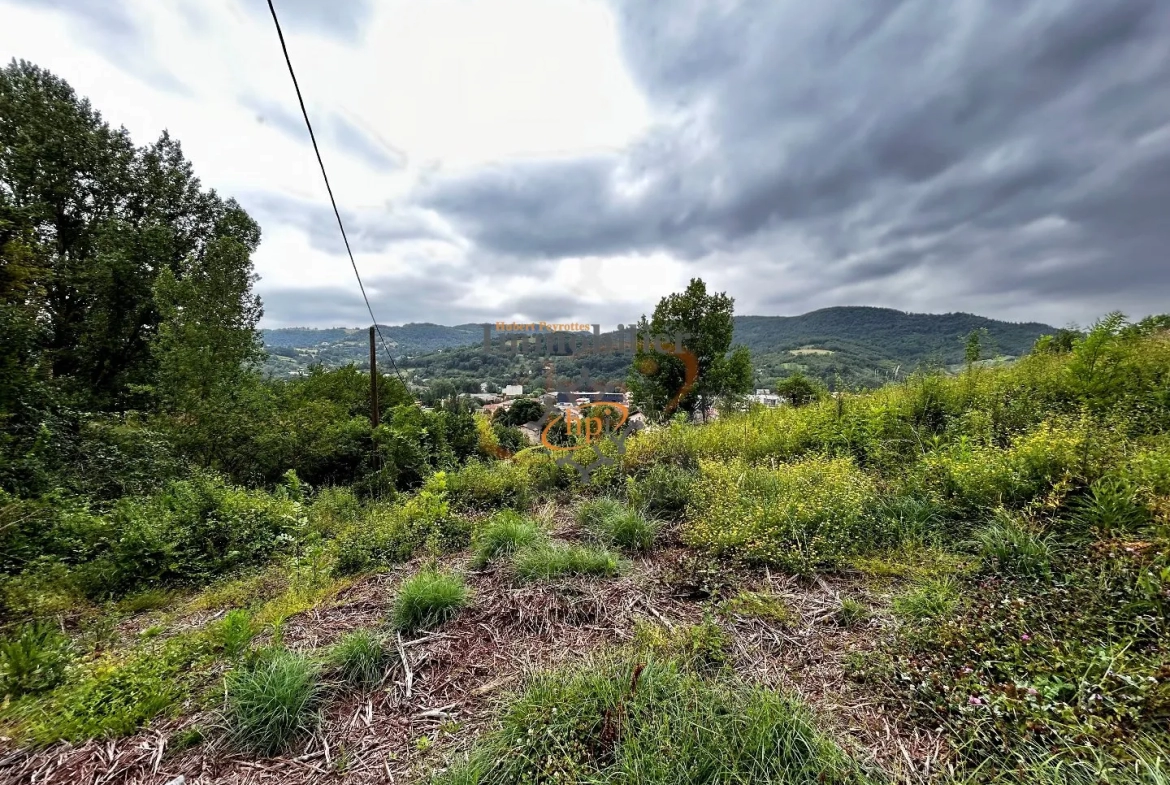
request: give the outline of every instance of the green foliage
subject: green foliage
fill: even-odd
[[[386,647],[381,636],[371,630],[358,630],[345,634],[331,649],[328,656],[328,663],[339,675],[342,680],[362,690],[371,690],[382,681],[391,658],[391,654]]]
[[[788,404],[794,407],[801,407],[818,400],[822,399],[827,395],[827,391],[822,384],[797,371],[788,377],[778,380],[775,385],[774,393],[784,398]]]
[[[472,565],[480,569],[498,556],[511,554],[522,548],[535,545],[545,537],[543,530],[534,522],[511,510],[502,510],[491,517],[484,526],[475,533],[473,540],[473,550]]]
[[[1000,509],[992,522],[975,533],[975,542],[982,557],[991,563],[992,568],[1016,575],[1048,578],[1051,574],[1054,547],[1052,536],[1033,532],[1022,521]]]
[[[599,541],[627,550],[638,551],[645,551],[650,549],[658,532],[659,524],[637,509],[625,505],[616,499],[603,497],[585,502],[578,508],[577,514],[578,522]]]
[[[317,711],[323,696],[316,666],[303,656],[281,649],[268,651],[247,667],[231,671],[227,677],[226,718],[233,742],[243,748],[264,755],[274,755],[286,750],[298,735],[312,731],[318,723]]]
[[[516,553],[513,559],[513,566],[516,576],[523,581],[548,580],[560,577],[579,576],[612,577],[618,573],[621,565],[618,556],[604,549],[578,545],[547,544],[522,549]]]
[[[495,509],[501,507],[509,507],[515,510],[525,510],[531,502],[530,486],[531,479],[525,466],[509,461],[498,461],[487,463],[472,461],[448,476],[451,499],[456,506],[463,509]]]
[[[873,482],[848,459],[810,459],[771,470],[751,467],[738,463],[702,462],[702,478],[693,496],[691,520],[683,535],[687,542],[719,552],[735,552],[753,560],[800,571],[837,563],[846,555],[877,544],[866,514],[876,497]]]
[[[438,624],[450,618],[468,602],[469,593],[462,576],[432,569],[425,569],[402,583],[397,593],[392,613],[392,623],[400,630],[411,631]]]
[[[210,638],[214,645],[221,650],[224,656],[233,660],[243,655],[249,648],[257,630],[250,613],[242,609],[233,609],[226,614],[223,619],[209,629]]]
[[[808,711],[797,701],[780,692],[747,685],[729,678],[711,679],[668,661],[653,658],[636,663],[621,661],[604,662],[570,672],[539,675],[504,711],[499,728],[480,741],[467,762],[437,778],[439,783],[530,782],[662,783],[707,782],[832,783],[866,781],[857,768],[816,726]]]
[[[1149,512],[1139,497],[1138,490],[1124,479],[1116,477],[1104,477],[1092,484],[1085,496],[1075,499],[1071,506],[1071,524],[1080,531],[1090,532],[1096,536],[1106,538],[1138,531],[1150,520]]]
[[[633,650],[643,656],[650,656],[661,661],[672,661],[684,668],[699,671],[713,671],[729,664],[731,638],[718,624],[708,617],[698,624],[668,628],[661,625],[638,621],[635,625]]]
[[[651,466],[648,471],[640,476],[627,477],[625,490],[627,500],[632,507],[643,510],[650,515],[676,521],[682,517],[690,500],[693,487],[697,477],[697,473],[672,465],[659,463]]]
[[[844,627],[854,627],[869,618],[870,613],[866,605],[856,598],[847,596],[840,598],[840,603],[835,616],[837,622]]]
[[[506,410],[502,409],[498,411],[493,421],[503,426],[510,426],[515,427],[539,420],[545,414],[540,402],[532,398],[517,398]]]
[[[36,622],[21,627],[12,638],[0,640],[0,698],[7,697],[19,698],[24,695],[46,691],[55,687],[63,681],[66,667],[72,659],[72,647],[67,636],[51,624],[42,622]]]
[[[762,592],[741,591],[721,604],[720,611],[728,615],[759,619],[785,626],[793,622],[793,614],[786,601],[781,597],[772,593]]]
[[[893,610],[898,616],[907,621],[918,622],[943,618],[954,612],[959,602],[959,588],[956,581],[948,577],[919,580],[908,590],[894,599]]]

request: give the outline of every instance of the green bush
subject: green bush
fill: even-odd
[[[392,621],[395,627],[403,631],[419,629],[437,624],[450,618],[468,602],[468,591],[462,576],[430,569],[426,569],[403,582],[398,591],[392,614]]]
[[[782,693],[726,678],[713,680],[672,662],[651,657],[636,664],[622,661],[605,662],[570,672],[556,672],[537,676],[522,694],[505,709],[498,728],[481,740],[467,762],[442,774],[437,781],[446,785],[494,782],[622,782],[670,785],[693,782],[790,784],[860,782],[868,781],[846,755],[819,730],[804,705]]]
[[[838,564],[844,556],[876,546],[866,513],[876,498],[874,483],[848,459],[811,459],[770,469],[751,467],[738,462],[729,464],[702,462],[701,479],[694,492],[689,525],[683,533],[687,543],[719,552],[735,552],[755,561],[777,565],[796,571],[808,571],[818,566]]]
[[[641,511],[627,506],[612,498],[602,497],[584,503],[578,508],[577,517],[580,524],[596,538],[602,542],[629,550],[644,551],[651,547],[658,532],[659,524],[645,516]]]
[[[608,577],[616,575],[621,567],[617,556],[607,550],[576,545],[557,545],[547,544],[523,549],[514,554],[513,567],[517,577],[524,581],[545,580],[566,576],[587,576]]]
[[[358,630],[344,635],[331,649],[328,656],[328,662],[345,682],[363,690],[373,689],[381,682],[391,658],[381,637],[371,630]]]
[[[1075,530],[1104,538],[1135,533],[1150,521],[1150,514],[1145,504],[1141,501],[1138,490],[1123,479],[1115,477],[1105,477],[1093,483],[1085,495],[1074,500],[1071,504],[1071,522]]]
[[[452,502],[458,507],[464,509],[492,509],[506,507],[516,510],[526,510],[531,500],[529,475],[525,467],[510,461],[496,461],[489,463],[471,461],[456,472],[449,475],[449,486]]]
[[[57,627],[45,622],[35,622],[21,628],[13,638],[0,641],[0,698],[7,696],[18,698],[26,694],[42,692],[55,687],[63,681],[66,667],[72,658],[72,648],[69,640]]]
[[[227,696],[226,717],[233,742],[244,749],[264,755],[274,755],[286,750],[298,735],[310,732],[315,728],[318,720],[317,710],[323,697],[316,666],[304,657],[286,650],[281,649],[268,652],[246,667],[230,672],[227,677]]]
[[[544,532],[536,523],[510,510],[502,510],[491,517],[485,526],[474,534],[472,565],[480,569],[499,555],[509,555],[523,547],[534,545],[544,537]]]
[[[637,477],[628,477],[626,481],[626,495],[631,507],[644,510],[649,514],[676,521],[682,517],[691,498],[692,489],[697,478],[697,473],[667,464],[654,464],[644,475]]]
[[[975,541],[981,556],[999,569],[1009,574],[1036,577],[1049,577],[1052,571],[1053,547],[1051,535],[1043,535],[1030,531],[1019,519],[1001,509],[996,512],[995,520],[975,533]]]
[[[236,659],[246,652],[257,632],[250,613],[242,609],[233,609],[226,614],[224,618],[210,628],[209,633],[212,642],[218,648],[230,659]]]

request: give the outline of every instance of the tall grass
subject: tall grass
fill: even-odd
[[[618,574],[621,563],[617,555],[604,549],[575,545],[545,545],[518,551],[513,561],[514,572],[519,579],[528,581],[545,580],[567,576],[585,576],[608,577]]]
[[[318,722],[317,710],[323,696],[316,666],[303,656],[282,649],[269,652],[247,667],[230,672],[227,677],[227,697],[226,716],[232,740],[242,748],[264,755],[275,755],[285,750],[298,735],[312,731]]]
[[[433,569],[426,569],[404,581],[398,591],[392,614],[392,623],[400,630],[407,631],[435,625],[450,618],[467,603],[468,591],[462,576]]]
[[[503,510],[492,516],[484,527],[473,536],[472,567],[483,568],[493,559],[499,556],[508,555],[523,547],[532,545],[543,539],[544,533],[536,523],[510,510]]]
[[[634,551],[644,551],[650,549],[660,528],[658,522],[649,518],[639,510],[628,506],[615,499],[604,497],[588,501],[579,506],[577,514],[578,522],[596,538],[602,542],[621,548]]]
[[[382,638],[373,630],[359,630],[345,634],[329,651],[327,662],[345,682],[363,690],[372,689],[382,681],[391,658]]]

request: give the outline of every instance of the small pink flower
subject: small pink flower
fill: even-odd
[[[1031,696],[1035,696],[1039,693],[1038,692],[1035,688],[1028,688],[1027,690],[1027,694]]]
[[[969,705],[983,705],[983,700],[976,696],[969,696]]]
[[[1030,635],[1026,633],[1025,633],[1020,636],[1021,640],[1026,642],[1030,640]]]
[[[961,671],[962,676],[963,675],[967,675],[972,673],[974,671],[969,667],[964,667]]]

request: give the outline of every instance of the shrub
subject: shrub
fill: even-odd
[[[516,576],[522,580],[546,580],[563,576],[588,576],[609,577],[617,574],[621,563],[616,555],[604,549],[575,545],[541,545],[520,550],[515,555],[513,563]]]
[[[649,514],[677,521],[682,517],[690,500],[693,487],[697,477],[695,472],[667,464],[655,464],[641,477],[628,477],[626,481],[626,496],[632,507],[645,510]]]
[[[674,663],[654,657],[634,663],[621,661],[603,662],[579,670],[539,675],[504,711],[498,729],[483,737],[466,762],[439,776],[438,783],[533,782],[632,782],[660,785],[697,782],[790,784],[864,781],[857,768],[829,738],[820,733],[805,706],[781,692],[742,683],[732,678],[712,679]]]
[[[544,532],[533,522],[510,510],[504,510],[495,514],[481,530],[477,532],[474,538],[472,564],[476,567],[483,567],[497,556],[510,554],[521,548],[535,544],[542,539]]]
[[[612,498],[604,497],[586,502],[578,509],[577,515],[579,523],[600,541],[630,550],[644,551],[651,547],[658,531],[658,523],[646,517],[641,511],[631,508]]]
[[[727,464],[702,462],[702,477],[693,497],[690,526],[683,532],[687,543],[721,552],[737,552],[754,561],[774,564],[797,571],[808,571],[817,566],[836,564],[847,554],[871,547],[872,534],[866,525],[866,512],[875,498],[874,484],[848,459],[825,459],[815,458],[770,469],[750,467],[738,462]]]
[[[468,591],[462,577],[458,575],[427,569],[404,581],[398,592],[393,611],[392,620],[395,627],[402,630],[413,630],[434,625],[448,619],[467,603]]]
[[[958,605],[959,597],[958,584],[951,578],[935,578],[919,581],[908,591],[893,600],[893,610],[899,616],[907,620],[918,621],[937,619],[950,615]]]
[[[361,514],[361,503],[351,489],[342,487],[327,487],[319,490],[308,509],[309,524],[314,531],[326,537],[334,536],[344,528],[357,522]]]
[[[284,751],[299,734],[312,731],[316,727],[317,711],[322,695],[316,667],[303,656],[281,649],[267,652],[248,667],[230,672],[227,677],[227,720],[233,741],[242,748],[264,755],[274,755]]]
[[[524,466],[508,461],[498,461],[487,463],[472,460],[459,470],[449,475],[449,486],[451,499],[456,506],[466,509],[491,509],[507,507],[517,510],[525,510],[531,502],[530,488],[530,478]]]
[[[328,661],[344,681],[363,690],[371,690],[383,680],[390,657],[381,637],[371,630],[359,630],[345,634],[329,652]]]
[[[1009,574],[1036,577],[1046,577],[1051,574],[1052,552],[1052,539],[1050,535],[1040,535],[1031,531],[1016,518],[1000,508],[993,521],[975,534],[975,542],[982,557]]]
[[[56,627],[46,622],[35,622],[21,628],[14,638],[0,641],[0,699],[5,696],[18,697],[26,694],[42,692],[55,687],[63,681],[66,666],[71,659],[72,651],[69,639]]]

